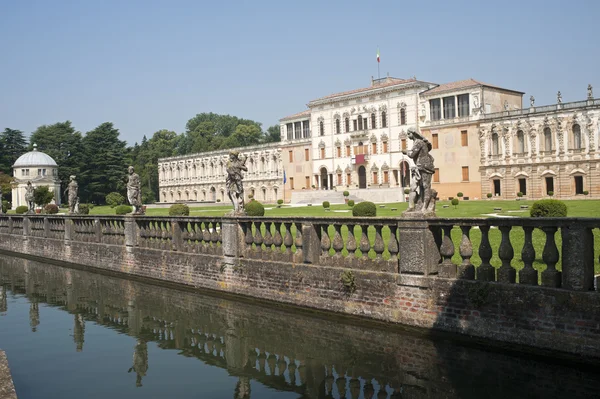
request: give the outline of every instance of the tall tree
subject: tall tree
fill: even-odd
[[[280,129],[280,125],[273,125],[268,128],[266,132],[264,132],[263,141],[263,142],[268,143],[276,142],[280,142],[281,138]]]
[[[27,151],[27,142],[22,131],[8,128],[6,128],[0,135],[0,171],[1,171],[9,175],[12,173],[12,166],[18,158],[21,155]]]
[[[119,139],[119,130],[115,128],[111,122],[105,122],[87,133],[83,139],[84,152],[86,156],[86,167],[87,171],[82,188],[85,198],[96,203],[104,203],[106,195],[111,192],[125,192],[125,184],[127,171],[126,146],[126,142]]]
[[[61,190],[64,191],[68,184],[70,175],[77,175],[80,181],[84,179],[86,171],[89,170],[86,166],[86,156],[83,149],[81,133],[75,130],[70,120],[49,125],[43,125],[37,128],[32,134],[30,138],[30,146],[37,144],[38,150],[44,152],[53,158],[57,163],[59,167],[58,172],[61,183]]]

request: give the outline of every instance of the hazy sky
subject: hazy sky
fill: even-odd
[[[153,1],[149,0],[93,1],[18,1],[0,0],[0,130],[9,127],[30,133],[39,125],[71,120],[82,133],[111,120],[130,144],[163,128],[183,132],[188,119],[200,112],[224,113],[257,120],[265,127],[278,123],[279,118],[304,110],[309,100],[331,93],[368,86],[371,75],[377,75],[376,50],[381,47],[381,76],[412,77],[438,84],[471,77],[488,83],[526,92],[524,104],[533,93],[537,106],[556,102],[556,90],[561,90],[564,102],[585,100],[587,83],[593,83],[600,98],[600,48],[598,34],[600,1],[457,1],[289,1]]]

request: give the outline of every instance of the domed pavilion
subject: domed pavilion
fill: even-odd
[[[33,187],[46,186],[55,193],[53,203],[60,204],[61,200],[60,185],[60,181],[58,175],[58,165],[50,156],[37,150],[37,145],[34,144],[33,150],[22,155],[17,159],[13,166],[13,176],[15,180],[13,184],[12,195],[12,209],[22,205],[27,205],[25,198],[27,183],[31,180]]]

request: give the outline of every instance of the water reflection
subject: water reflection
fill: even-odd
[[[135,374],[135,386],[143,389],[149,378],[161,378],[149,373],[150,363],[148,343],[154,343],[163,349],[177,350],[181,356],[197,359],[207,365],[223,369],[237,379],[233,393],[229,392],[224,396],[240,399],[252,399],[252,381],[280,392],[292,393],[301,398],[350,398],[354,399],[417,398],[546,397],[593,397],[600,389],[600,375],[594,372],[469,348],[442,341],[434,342],[424,337],[336,322],[325,317],[317,318],[244,302],[236,302],[188,292],[183,292],[76,270],[71,270],[20,259],[0,259],[0,313],[10,312],[8,293],[25,295],[29,302],[29,325],[36,334],[42,334],[44,319],[40,318],[40,304],[49,304],[72,314],[72,333],[75,352],[85,351],[86,323],[93,323],[135,337],[135,346],[131,348],[131,367],[122,371]]]

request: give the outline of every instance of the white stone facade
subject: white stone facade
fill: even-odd
[[[236,149],[242,155],[247,157],[246,165],[248,169],[244,174],[243,182],[246,196],[252,193],[259,202],[273,203],[283,196],[283,171],[281,163],[281,150],[278,142],[273,144],[216,151],[211,152],[159,159],[158,167],[159,171],[159,183],[160,203],[168,203],[221,202],[229,205],[225,182],[227,177],[226,168],[229,152]]]
[[[34,144],[34,150],[19,157],[13,166],[13,173],[14,181],[12,184],[12,209],[14,210],[19,206],[28,206],[25,196],[28,182],[31,181],[33,187],[48,186],[50,191],[54,193],[54,200],[50,203],[61,204],[61,198],[60,181],[58,175],[58,167],[55,161],[51,157],[44,153],[37,150]]]

